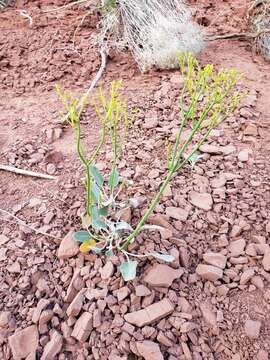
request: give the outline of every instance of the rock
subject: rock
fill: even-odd
[[[255,272],[253,268],[251,268],[246,270],[242,273],[242,274],[240,278],[240,285],[244,285],[248,283],[249,281],[254,276]]]
[[[53,310],[49,309],[47,310],[42,311],[42,312],[39,319],[39,328],[42,325],[46,324],[51,320],[54,315],[54,314]]]
[[[241,234],[243,229],[239,225],[235,224],[236,225],[233,225],[230,235],[232,238],[237,237]]]
[[[0,314],[0,328],[3,328],[8,327],[12,316],[11,312],[7,311],[1,311]]]
[[[181,268],[177,269],[174,269],[167,265],[161,264],[155,264],[150,270],[144,277],[143,280],[144,281],[151,286],[156,287],[170,287],[173,281],[180,278],[184,272],[185,271]]]
[[[114,266],[112,262],[110,261],[108,261],[104,266],[104,267],[99,270],[100,274],[101,274],[101,278],[104,280],[106,280],[112,277],[112,276],[114,272]]]
[[[264,255],[262,262],[263,267],[265,271],[270,271],[270,251],[268,250],[267,250]]]
[[[13,273],[20,273],[21,271],[21,267],[19,262],[17,261],[13,263],[12,264],[7,266],[7,268],[8,272]]]
[[[220,268],[223,269],[226,267],[227,257],[220,253],[208,252],[209,253],[205,253],[203,256],[204,261],[209,264]]]
[[[156,118],[147,118],[142,126],[145,129],[149,129],[156,128],[158,124],[158,119]]]
[[[200,309],[202,313],[202,315],[206,323],[212,327],[218,326],[217,325],[217,316],[212,307],[211,303],[201,303],[200,305]]]
[[[32,317],[32,322],[35,324],[37,324],[39,320],[41,312],[50,304],[50,301],[42,298],[43,299],[40,299],[36,307],[33,312]]]
[[[76,322],[73,330],[71,334],[71,336],[81,342],[85,342],[89,336],[93,328],[92,319],[93,319],[92,314],[88,312],[84,312],[79,318]]]
[[[207,144],[204,144],[200,146],[199,150],[202,152],[210,154],[222,154],[222,150],[220,146],[211,145]]]
[[[211,181],[211,186],[214,188],[219,188],[225,186],[227,181],[226,176],[223,174],[222,173],[219,177],[215,178]]]
[[[143,357],[146,360],[164,360],[164,358],[160,350],[160,348],[158,344],[148,340],[144,340],[143,342],[136,342],[137,352],[138,350],[139,355]]]
[[[0,261],[3,261],[7,259],[7,254],[6,256],[7,250],[6,248],[0,248]]]
[[[180,332],[183,333],[187,333],[195,329],[197,326],[194,322],[188,321],[187,321],[183,323],[180,328]]]
[[[212,209],[213,202],[211,194],[207,193],[200,193],[193,191],[190,194],[190,203],[199,208],[207,211]]]
[[[199,264],[196,269],[196,273],[201,277],[206,280],[208,280],[214,282],[219,279],[223,277],[223,270],[217,267],[211,265]]]
[[[18,359],[25,358],[30,354],[35,354],[38,346],[38,343],[39,339],[37,327],[36,325],[32,325],[22,330],[16,332],[11,336],[8,339],[12,354],[14,359]]]
[[[80,290],[84,287],[84,283],[83,279],[80,274],[80,269],[75,269],[74,272],[73,276],[68,287],[66,295],[64,299],[65,302],[71,302],[75,297]]]
[[[139,285],[135,287],[135,295],[139,297],[142,297],[147,296],[151,294],[151,291],[145,286],[143,285]]]
[[[249,158],[249,151],[248,149],[244,149],[240,151],[238,155],[238,160],[241,162],[247,162]]]
[[[256,136],[258,135],[258,131],[256,125],[252,124],[248,124],[244,130],[244,135],[251,136]]]
[[[188,211],[181,208],[175,207],[167,207],[166,210],[166,214],[167,216],[177,220],[184,221],[186,221],[188,217],[189,213]]]
[[[128,287],[126,286],[125,286],[121,288],[117,291],[117,298],[119,302],[120,302],[126,298],[130,293],[130,291]]]
[[[4,245],[6,243],[10,240],[6,235],[2,234],[0,236],[0,246]]]
[[[41,360],[51,360],[55,359],[56,355],[61,351],[63,342],[62,336],[56,331],[54,331],[49,342],[46,344],[42,355],[41,358]]]
[[[248,319],[250,320],[246,320],[244,327],[246,335],[250,338],[252,339],[256,339],[259,337],[261,326],[261,322],[259,321],[252,320]]]
[[[164,298],[164,299],[158,302],[148,306],[144,309],[130,313],[124,315],[124,319],[128,322],[139,327],[143,327],[143,326],[151,324],[165,317],[173,312],[174,308],[172,304],[168,299]]]
[[[76,317],[80,312],[83,305],[85,294],[84,296],[85,292],[86,289],[81,289],[79,292],[72,301],[68,307],[66,311],[68,317],[73,316],[71,317]]]
[[[59,259],[66,259],[74,256],[78,254],[79,252],[79,246],[78,242],[74,240],[72,236],[73,232],[73,230],[71,230],[62,240],[60,245],[58,251],[57,255]]]
[[[256,358],[256,360],[269,360],[268,353],[268,352],[262,349],[258,351]]]
[[[235,241],[234,241],[229,244],[228,250],[230,254],[231,257],[237,257],[243,254],[246,245],[246,241],[244,239],[240,239]]]

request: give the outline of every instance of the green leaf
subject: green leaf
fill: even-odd
[[[173,262],[175,259],[175,257],[171,255],[167,254],[165,254],[153,252],[154,253],[148,253],[144,254],[147,256],[151,256],[163,261],[168,262]]]
[[[107,227],[105,223],[99,217],[99,209],[97,207],[93,207],[92,210],[92,227],[98,230],[102,229],[106,229]]]
[[[91,250],[92,251],[97,254],[101,254],[102,252],[102,250],[97,247],[92,247]]]
[[[101,209],[100,207],[98,211],[99,215],[100,216],[104,216],[105,218],[108,214],[108,207],[102,207]]]
[[[87,231],[81,230],[82,231],[78,231],[72,234],[73,239],[76,241],[78,241],[82,243],[90,239],[91,239],[91,237],[89,233]]]
[[[119,182],[119,176],[117,171],[116,168],[113,168],[110,174],[109,180],[109,184],[110,188],[113,188],[117,186]]]
[[[123,278],[125,281],[129,281],[135,279],[136,275],[136,271],[138,263],[137,261],[129,261],[121,264],[119,268]]]
[[[112,250],[107,250],[109,251],[106,251],[105,255],[109,257],[113,256],[114,255]]]
[[[127,222],[123,221],[119,221],[121,222],[116,223],[115,229],[116,231],[123,230],[131,231],[133,230],[131,226]]]
[[[100,190],[96,182],[94,181],[92,185],[92,194],[94,198],[96,203],[99,203],[100,201]]]
[[[90,172],[98,186],[102,186],[104,181],[104,179],[102,175],[101,175],[99,171],[96,167],[97,166],[91,165],[89,167]]]

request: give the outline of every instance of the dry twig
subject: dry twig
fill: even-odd
[[[47,175],[49,174],[44,174],[27,170],[22,169],[11,166],[5,165],[1,165],[0,163],[0,170],[2,170],[12,172],[18,174],[35,177],[51,180],[55,180],[56,178],[55,176]]]
[[[243,33],[235,33],[220,35],[215,36],[211,36],[206,40],[211,41],[228,39],[233,39],[233,38],[237,39],[242,38],[246,38],[255,39],[263,34],[268,33],[270,33],[270,29],[263,29],[255,33],[247,33],[249,32]]]
[[[49,237],[59,240],[62,240],[55,236],[42,231],[34,228],[30,225],[29,225],[19,218],[11,213],[5,210],[1,209],[0,208],[0,212],[1,212],[6,215],[10,216],[14,219],[15,219],[17,223],[24,226],[37,233],[45,236]],[[10,221],[12,220],[2,218],[2,220],[6,221]]]

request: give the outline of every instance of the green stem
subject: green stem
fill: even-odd
[[[124,238],[124,242],[120,247],[119,245],[119,250],[121,250],[127,247],[134,238],[138,235],[141,230],[141,229],[147,220],[150,215],[151,215],[160,199],[167,186],[171,180],[174,174],[175,170],[174,167],[168,174],[167,176],[160,187],[159,191],[158,192],[152,200],[152,201],[148,209],[141,219],[132,233],[125,239]]]

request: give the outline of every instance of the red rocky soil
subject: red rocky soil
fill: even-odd
[[[9,211],[36,229],[48,233],[50,237],[36,233],[0,212],[0,359],[82,359],[211,360],[267,360],[270,353],[270,252],[269,188],[270,114],[269,106],[270,66],[252,51],[252,45],[246,41],[231,40],[210,42],[199,58],[202,64],[213,62],[218,68],[234,66],[245,74],[244,86],[249,92],[241,106],[221,128],[214,132],[202,150],[203,158],[192,170],[187,168],[175,178],[150,221],[166,228],[161,234],[141,233],[132,249],[144,254],[145,250],[168,251],[176,257],[176,261],[169,266],[150,260],[141,261],[137,279],[129,284],[122,280],[118,271],[119,257],[106,258],[80,254],[69,233],[72,228],[79,228],[79,215],[83,208],[83,169],[75,154],[73,133],[59,121],[58,113],[61,106],[53,89],[56,83],[79,94],[86,89],[99,65],[98,51],[90,44],[89,37],[96,27],[96,15],[87,16],[83,25],[74,33],[85,13],[85,8],[45,14],[40,11],[64,3],[64,1],[31,1],[17,1],[16,7],[0,12],[0,122],[0,163],[55,175],[56,181],[37,179],[0,171],[0,209]],[[178,71],[164,72],[154,71],[141,75],[129,54],[120,54],[110,60],[102,82],[106,88],[112,79],[123,78],[129,106],[139,108],[139,115],[132,126],[121,166],[121,175],[135,181],[125,194],[141,200],[141,205],[132,213],[132,222],[145,210],[148,200],[164,176],[164,140],[176,131],[178,123],[177,99],[179,92]],[[217,34],[246,30],[245,14],[247,6],[245,1],[204,1],[192,1],[197,10],[196,17],[208,33]],[[91,150],[98,134],[98,123],[90,112],[84,118],[83,130],[87,150]],[[33,16],[34,24],[30,29],[28,20],[19,15],[18,9],[24,9]],[[110,154],[104,153],[98,166],[105,168]]]

